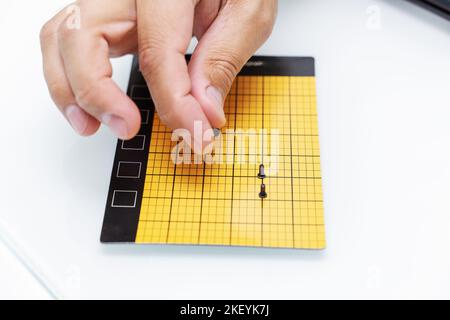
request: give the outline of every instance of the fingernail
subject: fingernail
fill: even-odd
[[[211,100],[218,111],[218,114],[222,122],[225,121],[225,115],[223,109],[224,99],[223,95],[218,89],[213,86],[208,86],[206,90],[206,93],[207,97]]]
[[[108,126],[108,127],[114,135],[121,139],[126,139],[128,136],[128,131],[126,122],[121,118],[117,116],[109,114],[102,116],[102,123],[103,123]]]
[[[86,113],[78,106],[76,105],[69,105],[65,110],[66,117],[72,127],[78,134],[82,135],[84,132],[88,124],[88,117]]]

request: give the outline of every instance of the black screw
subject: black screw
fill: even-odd
[[[260,188],[259,197],[262,199],[267,198],[266,187],[264,183],[262,183]]]
[[[216,128],[213,129],[214,136],[215,138],[219,137],[221,133],[220,129]]]

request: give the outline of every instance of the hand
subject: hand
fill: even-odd
[[[45,77],[53,100],[77,132],[82,135],[90,135],[96,132],[101,122],[108,126],[120,139],[130,139],[138,132],[140,125],[140,114],[134,103],[118,87],[111,79],[112,71],[109,58],[139,52],[140,67],[149,87],[161,120],[172,129],[185,128],[193,132],[195,119],[201,121],[203,130],[222,127],[226,121],[223,109],[223,102],[237,73],[256,50],[270,35],[276,15],[277,0],[81,0],[76,3],[80,13],[80,28],[70,28],[71,17],[65,9],[46,23],[41,32],[41,41]],[[188,66],[185,61],[184,55],[193,35],[200,39]]]

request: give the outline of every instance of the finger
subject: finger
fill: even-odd
[[[209,0],[205,1],[199,1],[195,8],[194,20],[193,33],[196,38],[200,39],[210,26],[216,18],[220,10],[223,5],[223,1],[219,0]]]
[[[59,26],[66,16],[66,8],[45,24],[41,31],[40,35],[44,74],[51,97],[57,106],[77,133],[84,136],[91,135],[97,131],[100,124],[97,120],[88,114],[77,105],[72,91],[66,77],[62,60],[59,52],[57,40],[57,31]]]
[[[111,78],[112,74],[112,68],[109,58],[109,44],[105,37],[106,31],[94,26],[106,24],[102,21],[108,18],[104,15],[111,16],[111,23],[121,19],[119,10],[126,11],[127,7],[123,8],[117,4],[125,4],[126,2],[113,2],[105,14],[103,10],[104,6],[98,6],[102,2],[97,1],[90,4],[86,2],[88,7],[80,9],[86,14],[81,22],[81,29],[69,28],[64,22],[60,26],[58,36],[59,49],[63,60],[67,78],[74,94],[77,103],[82,109],[109,127],[114,134],[122,139],[130,139],[139,131],[141,122],[139,110],[129,97],[123,92]]]
[[[193,20],[195,4],[191,1],[167,0],[137,0],[139,56],[140,67],[150,89],[159,116],[164,123],[172,129],[184,128],[189,130],[194,140],[195,149],[202,149],[203,142],[199,134],[195,134],[194,126],[195,122],[199,122],[203,133],[211,128],[207,118],[199,104],[191,94],[191,83],[185,58],[185,53],[192,37]]]
[[[223,107],[224,100],[230,89],[235,77],[247,61],[271,33],[276,14],[277,1],[273,0],[241,1],[227,1],[218,16],[200,40],[189,63],[189,70],[192,82],[192,94],[200,103],[212,126],[221,128],[224,124]]]

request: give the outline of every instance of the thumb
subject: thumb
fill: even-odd
[[[230,89],[235,78],[244,65],[254,53],[270,35],[275,19],[277,2],[273,0],[241,1],[227,1],[217,17],[206,32],[201,38],[192,56],[189,66],[189,72],[192,83],[192,93],[199,103],[212,126],[218,128],[224,127],[226,121],[223,109],[224,100]]]
[[[192,1],[164,0],[141,0],[137,2],[138,26],[139,62],[143,76],[146,80],[161,121],[171,129],[187,129],[191,134],[191,141],[187,141],[196,153],[201,153],[203,146],[209,143],[208,139],[203,140],[205,133],[211,129],[210,123],[199,104],[191,94],[191,83],[185,58],[185,52],[192,37],[192,28],[194,13],[194,5]],[[196,130],[196,123],[201,124],[200,130]]]

